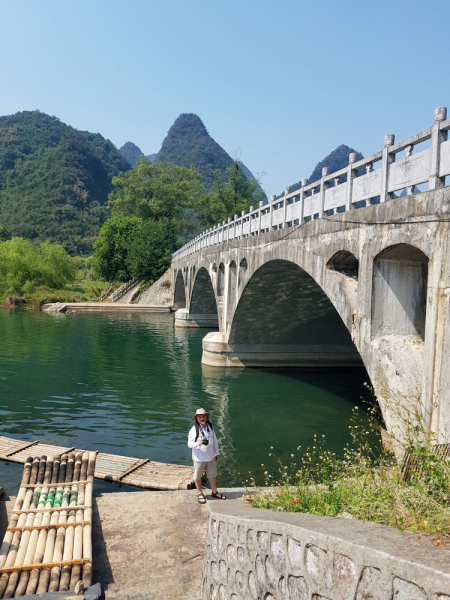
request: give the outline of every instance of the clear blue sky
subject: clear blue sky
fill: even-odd
[[[180,112],[198,113],[213,138],[233,156],[237,154],[254,173],[264,171],[263,186],[269,194],[281,191],[285,186],[309,175],[317,162],[342,142],[368,155],[381,149],[385,133],[395,133],[398,141],[431,125],[435,107],[450,105],[448,26],[449,0],[379,0],[372,2],[321,0],[236,1],[187,0],[0,0],[0,115],[11,114],[18,111],[40,109],[77,128],[101,133],[119,147],[128,140],[135,142],[146,154],[158,151],[169,128]]]

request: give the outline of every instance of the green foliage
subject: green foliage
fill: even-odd
[[[196,207],[199,223],[205,227],[210,227],[216,225],[229,217],[233,218],[235,214],[240,215],[242,210],[248,211],[251,206],[258,207],[260,201],[264,199],[264,193],[256,180],[247,178],[244,172],[242,163],[235,161],[232,166],[226,169],[226,179],[224,179],[219,171],[214,172],[214,180],[211,192],[202,196]]]
[[[106,279],[124,281],[133,277],[156,280],[170,265],[171,255],[179,243],[178,236],[188,237],[196,226],[196,220],[192,207],[197,201],[201,191],[201,176],[193,167],[187,168],[164,164],[150,164],[147,158],[142,157],[133,169],[113,179],[116,190],[109,195],[109,203],[113,217],[104,224],[100,233],[100,238],[95,245],[95,271]]]
[[[209,134],[200,118],[194,114],[180,114],[171,127],[155,159],[155,163],[168,163],[188,168],[192,165],[201,175],[203,185],[206,191],[210,191],[215,181],[215,171],[219,171],[223,177],[226,173],[226,169],[233,165],[233,160],[230,156]],[[250,179],[253,177],[249,170],[242,165],[243,170]]]
[[[50,289],[56,289],[75,279],[75,267],[70,257],[61,246],[53,245],[48,242],[43,243],[38,247],[33,246],[30,241],[15,237],[8,241],[0,242],[0,293],[3,297],[9,294],[20,296],[28,294],[37,286],[44,286]]]
[[[128,255],[131,238],[140,221],[139,217],[133,216],[114,216],[105,222],[100,231],[100,238],[95,242],[94,267],[94,272],[100,277],[108,281],[118,280],[119,281],[125,281],[132,278],[128,263]]]
[[[92,249],[101,225],[110,216],[106,204],[108,195],[112,188],[111,178],[121,171],[129,170],[130,165],[110,141],[97,134],[79,131],[66,125],[56,118],[37,111],[25,111],[14,115],[0,117],[0,220],[12,236],[21,237],[39,242],[47,241],[60,244],[71,253],[87,253]]]
[[[193,167],[186,168],[165,164],[150,164],[147,158],[143,157],[138,162],[134,169],[113,178],[113,184],[119,188],[109,194],[109,205],[113,215],[134,216],[145,219],[180,218],[183,207],[192,204],[199,194],[201,189],[201,176]]]
[[[395,406],[391,403],[391,413],[397,421],[410,422],[414,426],[403,431],[403,444],[396,440],[398,452],[410,452],[416,460],[415,467],[406,475],[392,453],[381,449],[379,410],[375,405],[368,410],[369,419],[360,417],[356,407],[350,427],[353,442],[344,448],[343,456],[339,456],[326,449],[324,436],[314,436],[313,445],[300,452],[299,458],[285,466],[278,460],[279,477],[265,470],[266,483],[270,488],[248,499],[256,507],[285,511],[310,513],[333,517],[348,513],[354,518],[393,526],[403,531],[408,530],[412,533],[425,532],[434,536],[437,546],[450,539],[450,465],[447,459],[434,453],[435,433],[429,431],[422,416],[411,407],[419,404],[412,402],[408,408],[399,402]]]
[[[171,221],[164,219],[157,221],[150,219],[146,219],[139,222],[131,237],[127,263],[130,273],[134,278],[155,281],[170,267],[172,253],[176,250],[177,230],[177,225],[175,221]]]
[[[4,226],[0,224],[0,241],[4,241],[10,238],[10,236],[5,226]]]

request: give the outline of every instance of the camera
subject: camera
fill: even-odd
[[[204,446],[208,446],[209,442],[209,439],[203,439],[203,444]]]

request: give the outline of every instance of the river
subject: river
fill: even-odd
[[[107,313],[49,314],[34,310],[0,309],[0,435],[31,441],[35,439],[51,444],[90,449],[166,462],[190,464],[190,452],[185,442],[195,408],[203,407],[211,412],[221,451],[218,482],[220,486],[240,486],[252,473],[262,485],[264,468],[276,471],[275,457],[268,457],[270,451],[287,463],[299,445],[303,447],[311,443],[314,433],[325,434],[330,449],[339,453],[349,438],[349,423],[352,409],[367,393],[363,385],[368,379],[365,369],[220,369],[203,366],[201,362],[201,343],[208,329],[174,329],[173,314],[143,313]],[[22,466],[0,462],[0,486],[13,495],[19,487]],[[96,491],[117,491],[115,484],[96,481]]]

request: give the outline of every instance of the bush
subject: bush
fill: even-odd
[[[380,431],[382,424],[377,405],[372,405],[368,412],[369,420],[360,417],[358,408],[354,408],[351,426],[352,442],[345,447],[342,458],[326,449],[324,436],[314,436],[313,445],[301,453],[297,461],[285,466],[278,459],[279,477],[265,471],[267,490],[260,491],[254,498],[247,498],[255,507],[294,512],[302,512],[334,517],[349,513],[353,518],[393,526],[403,531],[407,529],[413,533],[424,531],[434,536],[439,547],[446,539],[450,542],[450,466],[448,460],[435,453],[436,432],[430,432],[426,425],[427,421],[414,406],[421,406],[416,402],[407,407],[389,399],[391,415],[395,413],[405,427],[402,438],[396,440],[398,453],[411,456],[414,467],[409,473],[402,472],[402,461],[398,463],[393,453],[382,449]]]
[[[52,290],[74,280],[76,271],[72,260],[62,247],[45,242],[38,247],[33,246],[30,241],[19,238],[14,238],[0,243],[0,293],[21,296],[25,293],[30,293],[35,286],[45,285]]]

